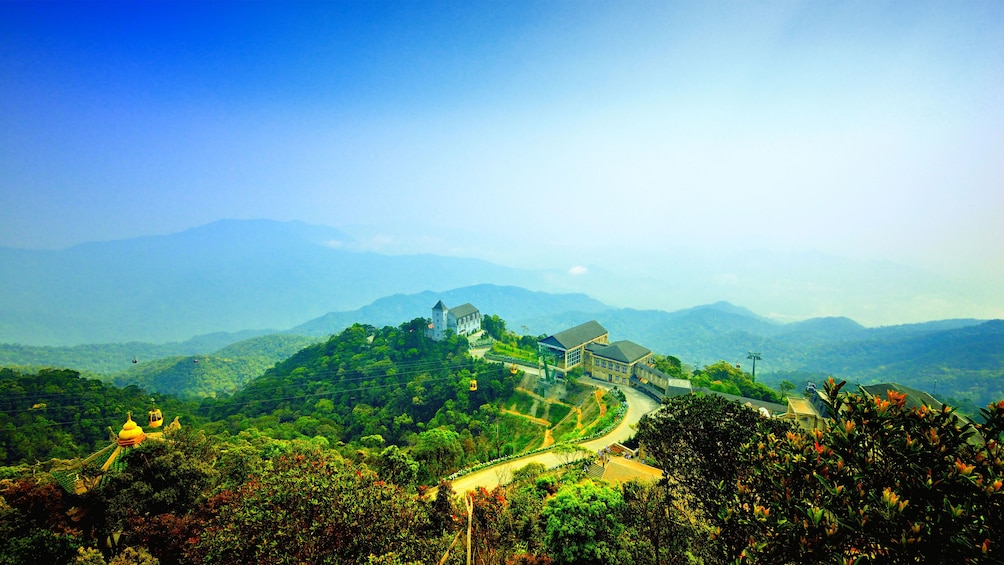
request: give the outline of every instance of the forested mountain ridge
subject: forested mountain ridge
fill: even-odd
[[[242,341],[273,334],[268,331],[248,330],[234,333],[222,332],[197,336],[182,342],[154,343],[140,342],[112,343],[97,343],[69,346],[34,346],[4,343],[0,343],[0,366],[50,367],[65,368],[101,375],[110,375],[125,371],[133,365],[132,361],[143,362],[167,357],[215,354],[219,350]],[[285,337],[278,342],[289,340]]]
[[[946,320],[869,329],[845,317],[818,318],[783,324],[724,301],[673,312],[611,308],[584,295],[534,292],[518,287],[483,284],[446,291],[386,296],[359,310],[329,313],[302,324],[285,333],[313,335],[317,338],[339,332],[357,322],[379,327],[418,317],[427,317],[432,304],[443,298],[449,306],[470,302],[486,314],[497,314],[506,319],[511,329],[532,336],[553,333],[593,319],[608,329],[614,339],[627,339],[696,367],[724,360],[746,367],[750,350],[763,354],[756,373],[760,379],[773,384],[782,379],[803,380],[821,375],[831,375],[864,383],[893,380],[953,398],[973,409],[994,398],[1004,379],[1004,363],[993,353],[1004,348],[994,324],[972,319]],[[95,373],[132,369],[131,360],[136,355],[142,362],[157,358],[216,354],[212,352],[241,337],[258,335],[259,331],[236,334],[209,334],[178,344],[119,344],[65,348],[39,348],[0,344],[0,360],[11,366],[62,366]],[[215,387],[206,379],[194,393],[229,390],[247,377],[227,376]],[[156,390],[163,383],[172,383],[172,378],[163,379],[152,374],[143,381]],[[226,353],[233,362],[261,366],[259,362]],[[128,374],[114,377],[125,384]],[[181,392],[181,388],[169,385],[168,390]],[[167,370],[169,363],[155,364]]]
[[[241,341],[227,346],[208,355],[175,356],[136,363],[124,371],[111,375],[111,381],[120,386],[136,385],[149,391],[184,396],[214,396],[220,393],[233,393],[280,361],[284,360],[303,348],[317,342],[316,338],[302,336],[271,334]]]
[[[601,312],[566,312],[559,315],[522,321],[534,329],[569,327],[595,318],[614,336],[642,344],[658,353],[672,355],[697,368],[724,360],[749,370],[748,352],[761,353],[757,366],[757,379],[776,386],[782,378],[794,381],[830,376],[862,384],[892,381],[936,393],[971,412],[1004,396],[1004,321],[963,319],[873,328],[866,328],[847,318],[819,318],[784,324],[772,321],[741,310],[726,302],[670,313],[651,310],[613,309]]]

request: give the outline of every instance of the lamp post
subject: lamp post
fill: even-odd
[[[753,361],[752,375],[752,379],[755,383],[755,376],[756,360],[762,360],[759,352],[749,352],[747,358]]]

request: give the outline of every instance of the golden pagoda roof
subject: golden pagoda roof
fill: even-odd
[[[142,428],[133,421],[130,412],[127,416],[127,420],[119,434],[117,439],[118,445],[124,447],[137,445],[147,438]]]

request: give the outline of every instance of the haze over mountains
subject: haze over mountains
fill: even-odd
[[[285,329],[331,311],[355,309],[388,294],[470,285],[488,280],[531,287],[540,282],[540,274],[497,266],[480,260],[432,256],[390,256],[343,250],[352,240],[338,230],[294,222],[250,221],[222,221],[177,234],[82,245],[59,251],[0,249],[0,271],[17,275],[0,279],[0,342],[46,345],[139,341],[155,342],[182,341],[199,334],[254,329]]]
[[[331,312],[351,312],[385,296],[454,289],[479,284],[510,285],[551,293],[579,293],[615,307],[674,310],[728,299],[780,320],[849,315],[875,326],[874,320],[925,321],[917,313],[941,311],[962,312],[965,317],[997,317],[963,299],[950,300],[948,282],[896,265],[847,260],[818,254],[785,255],[771,254],[728,260],[693,255],[652,263],[625,250],[617,261],[603,268],[583,264],[570,268],[561,256],[543,253],[536,260],[554,268],[526,269],[504,266],[477,259],[423,253],[394,255],[376,253],[373,234],[359,240],[337,229],[294,222],[259,220],[224,220],[180,233],[80,245],[63,250],[0,249],[0,271],[13,274],[0,279],[0,343],[51,345],[139,341],[156,343],[185,341],[193,336],[212,333],[290,329]],[[417,245],[393,248],[402,253],[421,248]],[[568,309],[589,311],[600,303]]]
[[[628,339],[697,367],[721,360],[745,365],[749,350],[763,354],[757,373],[768,381],[788,377],[795,380],[818,373],[862,380],[900,380],[930,390],[940,386],[975,402],[1004,392],[1004,322],[967,318],[868,328],[847,317],[830,316],[785,323],[725,300],[677,310],[620,308],[581,292],[564,292],[576,283],[603,281],[553,270],[514,269],[474,259],[428,255],[384,255],[362,250],[367,245],[338,230],[295,222],[223,221],[178,234],[78,246],[62,251],[0,250],[3,271],[19,274],[0,280],[0,363],[16,365],[57,365],[114,376],[119,383],[137,377],[146,386],[158,383],[158,367],[132,366],[131,358],[164,359],[163,366],[183,367],[186,378],[203,378],[188,356],[217,355],[222,361],[239,359],[227,345],[277,333],[320,340],[355,323],[396,326],[415,317],[428,317],[431,306],[441,299],[452,307],[470,301],[486,314],[500,314],[517,333],[535,335],[552,333],[595,318],[617,339]],[[241,367],[264,367],[305,342],[249,341],[243,348],[271,348],[272,355],[234,366],[225,391],[254,376]],[[606,273],[606,282],[621,284],[625,293],[637,289],[639,281]],[[677,292],[675,285],[666,285],[665,293]]]

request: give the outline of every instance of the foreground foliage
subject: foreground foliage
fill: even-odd
[[[308,452],[282,456],[270,462],[261,474],[252,475],[246,483],[233,490],[226,490],[213,497],[208,504],[213,513],[192,552],[196,561],[210,563],[365,563],[372,557],[429,562],[437,546],[420,543],[423,539],[437,537],[432,527],[427,507],[411,496],[406,496],[398,486],[382,481],[374,472],[351,467],[335,456],[318,452]]]
[[[959,417],[952,408],[908,407],[904,396],[891,390],[882,398],[847,393],[831,380],[826,386],[834,418],[827,429],[808,432],[788,426],[784,421],[762,419],[753,411],[714,397],[691,396],[668,400],[661,410],[642,421],[638,437],[668,473],[670,500],[686,506],[690,515],[712,532],[706,561],[729,563],[994,563],[1002,561],[1004,532],[1004,457],[1000,445],[1004,421],[1004,401],[987,407],[978,424]]]
[[[841,385],[830,382],[826,385],[836,417],[827,431],[772,433],[747,444],[743,451],[751,461],[739,478],[736,497],[726,512],[727,527],[748,535],[732,548],[743,561],[769,563],[825,562],[846,563],[963,563],[1000,562],[1004,557],[1004,456],[1000,444],[1004,427],[1004,400],[983,411],[984,422],[972,423],[959,417],[949,406],[939,410],[921,406],[907,409],[905,396],[892,390],[883,398],[841,393]]]

